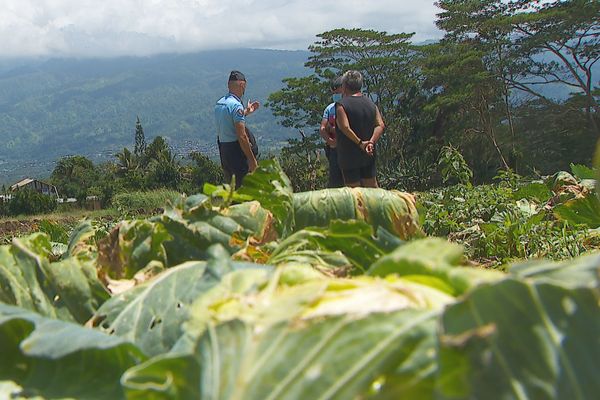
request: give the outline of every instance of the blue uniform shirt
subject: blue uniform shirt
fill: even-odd
[[[229,93],[217,101],[214,110],[215,114],[217,137],[221,142],[234,142],[238,140],[235,128],[235,123],[241,122],[245,122],[244,109],[240,99],[236,96],[230,93]]]

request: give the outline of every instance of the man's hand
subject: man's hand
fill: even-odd
[[[253,172],[257,167],[257,161],[253,156],[253,158],[248,160],[248,162],[249,172]]]
[[[336,139],[335,139],[330,136],[328,136],[326,140],[326,143],[328,146],[333,148],[336,147]]]
[[[253,101],[255,102],[248,101],[247,106],[244,112],[244,113],[246,116],[251,114],[257,110],[260,106],[260,103],[257,101]]]
[[[369,141],[361,141],[359,145],[360,148],[366,153],[371,156],[373,156],[374,152],[374,146],[373,142]]]

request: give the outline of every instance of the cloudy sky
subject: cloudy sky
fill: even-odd
[[[439,38],[440,34],[434,24],[436,9],[431,0],[196,0],[2,0],[0,8],[0,58],[31,56],[87,56],[144,55],[167,52],[187,52],[208,49],[251,47],[255,48],[304,49],[315,40],[316,34],[338,27],[358,27],[390,32],[415,32],[415,42]]]

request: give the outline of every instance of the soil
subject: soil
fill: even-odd
[[[22,236],[34,231],[38,229],[37,227],[38,223],[37,221],[18,221],[13,221],[0,222],[0,244],[9,244],[14,236]]]
[[[9,244],[11,243],[14,237],[26,236],[39,230],[39,224],[43,219],[23,219],[21,220],[16,220],[0,221],[0,245]],[[66,217],[58,220],[53,220],[54,222],[58,222],[62,224],[71,225],[76,224],[77,219],[73,217]]]

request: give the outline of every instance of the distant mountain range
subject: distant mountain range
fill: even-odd
[[[164,136],[179,154],[186,154],[193,149],[215,154],[213,106],[216,100],[226,92],[229,70],[238,69],[246,74],[248,80],[247,99],[258,99],[264,104],[269,94],[282,88],[281,79],[288,77],[305,75],[310,72],[303,66],[310,53],[303,51],[245,50],[215,51],[178,55],[163,55],[144,58],[19,60],[0,62],[0,184],[10,183],[22,177],[31,175],[42,178],[50,173],[56,160],[63,155],[82,154],[96,161],[109,159],[125,146],[133,147],[136,116],[140,117],[148,141],[158,135]],[[268,109],[264,108],[249,118],[249,125],[253,127],[264,148],[278,147],[295,133],[278,125]]]

